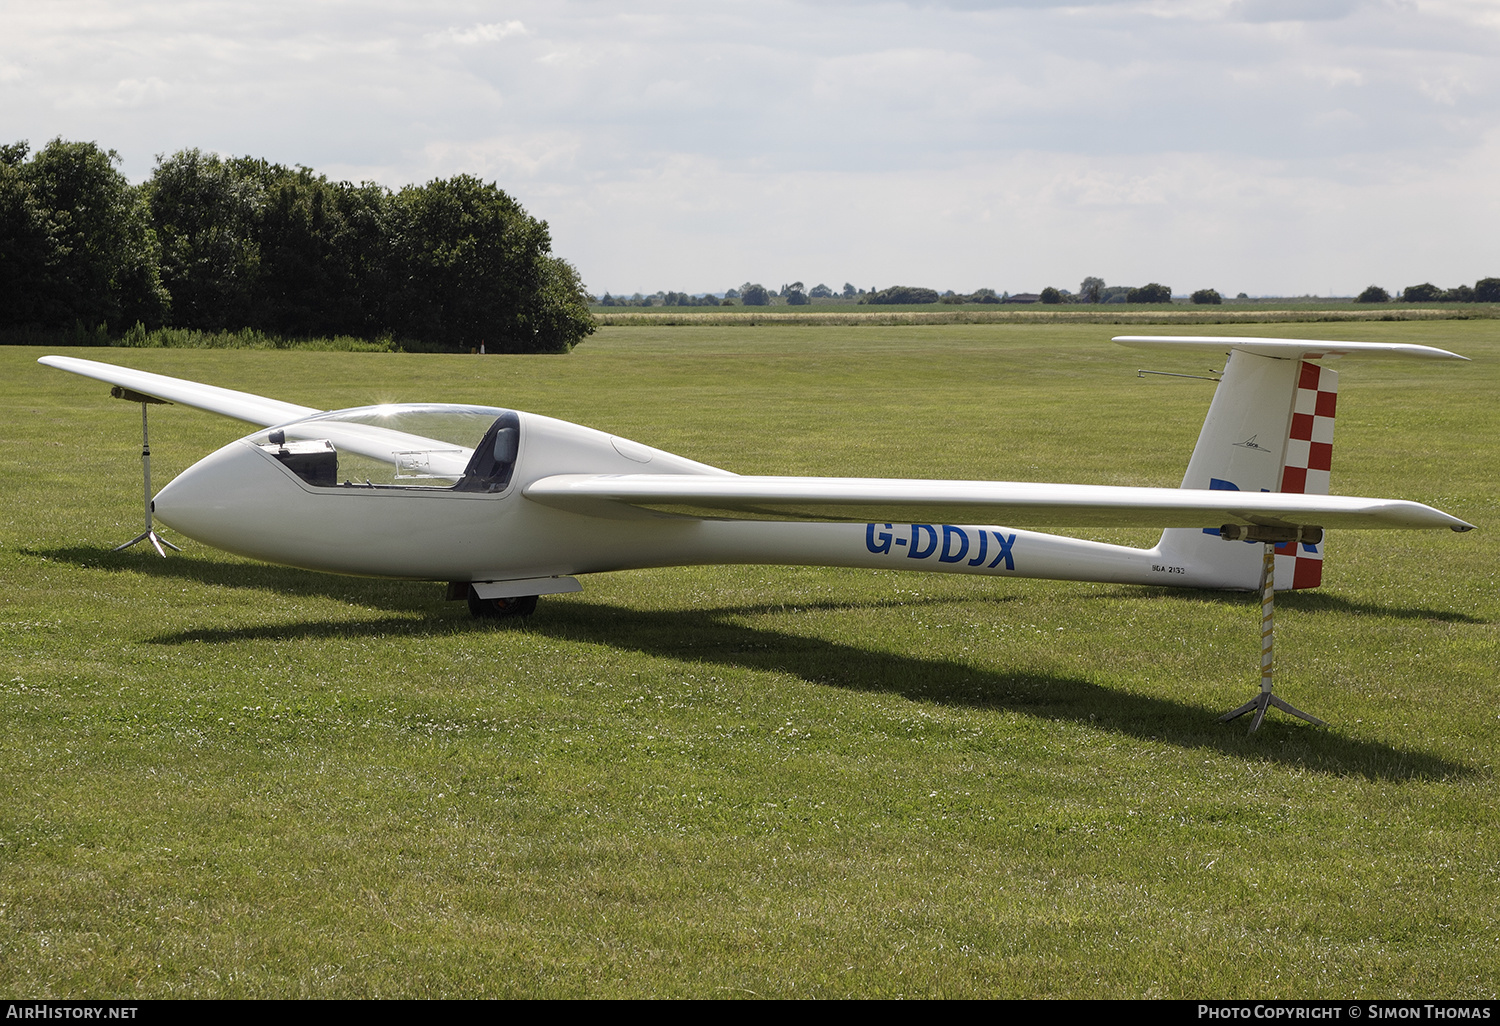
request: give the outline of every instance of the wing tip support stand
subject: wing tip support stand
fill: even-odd
[[[1267,540],[1264,544],[1261,590],[1262,597],[1261,654],[1261,688],[1259,693],[1249,701],[1219,717],[1219,722],[1228,722],[1248,713],[1254,713],[1249,730],[1251,734],[1258,730],[1269,708],[1273,707],[1317,726],[1326,726],[1325,721],[1300,710],[1273,694],[1274,639],[1275,543]]]
[[[165,558],[164,546],[180,552],[180,547],[160,536],[154,529],[154,508],[151,496],[150,471],[150,455],[147,416],[148,407],[155,404],[172,405],[167,401],[120,386],[113,386],[110,393],[112,397],[141,404],[142,420],[143,499],[145,530],[134,538],[115,547],[112,551],[121,551],[144,541],[149,541],[160,555]]]

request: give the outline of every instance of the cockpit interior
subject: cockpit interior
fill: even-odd
[[[358,408],[317,415],[258,432],[246,438],[313,488],[348,489],[403,489],[498,494],[509,490],[520,449],[520,416],[514,411],[489,407],[436,404],[403,404]]]

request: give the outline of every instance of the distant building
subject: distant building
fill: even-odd
[[[1040,294],[1024,293],[1019,294],[1013,294],[1002,300],[1004,303],[1038,303],[1040,299]]]

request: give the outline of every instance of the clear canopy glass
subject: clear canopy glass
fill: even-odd
[[[385,404],[323,413],[260,431],[247,437],[311,484],[328,487],[418,487],[495,492],[507,487],[519,447],[519,418],[515,412],[494,407],[444,404]]]

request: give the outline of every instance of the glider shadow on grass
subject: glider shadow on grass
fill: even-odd
[[[947,659],[921,658],[748,625],[739,618],[782,611],[777,604],[666,611],[641,611],[571,600],[525,628],[555,639],[607,645],[664,658],[788,674],[816,684],[866,692],[897,694],[916,702],[1021,713],[1043,719],[1074,721],[1107,731],[1186,748],[1206,748],[1230,755],[1376,779],[1436,779],[1469,776],[1473,769],[1435,755],[1347,737],[1288,722],[1274,746],[1215,720],[1219,709],[1107,689],[1076,675],[979,667]],[[855,609],[912,603],[879,601],[860,603],[796,603],[797,609]],[[978,601],[980,607],[1016,601],[1012,596]]]
[[[183,558],[148,560],[86,547],[26,553],[92,568],[356,603],[405,615],[179,631],[147,639],[161,645],[360,636],[430,637],[438,633],[471,634],[492,639],[514,631],[532,633],[558,640],[601,645],[667,659],[786,674],[823,686],[899,695],[917,702],[1020,713],[1045,719],[1068,720],[1131,737],[1327,772],[1390,780],[1453,778],[1471,776],[1474,769],[1438,756],[1285,722],[1276,733],[1249,737],[1241,729],[1216,723],[1218,709],[1107,689],[1076,675],[981,668],[952,660],[921,658],[750,625],[743,618],[784,612],[789,608],[814,612],[953,604],[948,597],[910,597],[857,601],[829,600],[760,603],[681,610],[640,610],[574,599],[550,602],[539,615],[520,621],[479,622],[441,601],[434,585],[340,577],[249,563],[230,563]],[[1443,611],[1370,609],[1366,604],[1327,602],[1328,596],[1295,596],[1300,600],[1320,599],[1320,608],[1480,623],[1475,617]],[[1239,593],[1188,594],[1161,589],[1161,600],[1251,602]],[[1020,595],[964,600],[993,607],[1023,601]]]
[[[1457,610],[1392,605],[1352,600],[1320,590],[1277,592],[1275,599],[1277,611],[1293,611],[1300,615],[1332,613],[1479,625],[1490,624],[1490,620]],[[1179,589],[1125,586],[1088,592],[1079,596],[1090,600],[1105,599],[1115,600],[1149,598],[1153,600],[1168,600],[1180,603],[1210,603],[1220,605],[1243,605],[1258,618],[1259,595],[1228,591],[1202,591],[1190,592]]]
[[[442,597],[441,586],[403,581],[338,576],[247,561],[237,562],[175,554],[169,559],[161,559],[148,549],[121,552],[105,549],[77,546],[57,549],[21,549],[21,554],[35,558],[67,563],[86,569],[140,574],[159,579],[190,581],[206,585],[268,592],[287,596],[321,598],[396,611],[430,611]]]

